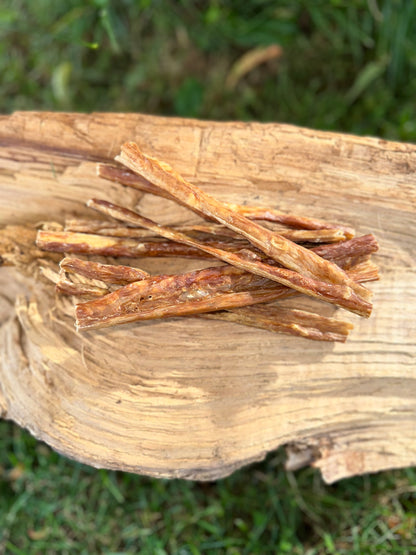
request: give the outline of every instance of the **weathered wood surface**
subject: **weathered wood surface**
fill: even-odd
[[[95,176],[95,162],[112,160],[125,140],[135,140],[144,151],[170,163],[189,180],[226,201],[269,205],[285,211],[347,223],[360,233],[375,232],[381,249],[374,259],[380,265],[381,281],[368,285],[374,292],[374,313],[368,321],[342,311],[342,316],[356,326],[346,344],[322,344],[215,321],[175,319],[76,334],[69,304],[56,301],[52,288],[8,268],[0,268],[0,414],[24,427],[63,454],[92,465],[158,476],[215,480],[285,444],[289,445],[288,468],[310,463],[320,468],[328,483],[351,475],[416,464],[416,146],[274,124],[215,123],[127,114],[101,114],[17,113],[0,117],[0,225],[21,223],[36,224],[43,220],[63,221],[65,217],[88,214],[84,202],[93,195],[129,206],[138,205],[142,213],[163,223],[195,222],[195,216],[171,202],[107,183]],[[198,266],[198,261],[145,260],[138,262],[145,270],[168,272]],[[322,307],[326,314],[334,313],[333,307]],[[304,300],[303,307],[315,301]]]

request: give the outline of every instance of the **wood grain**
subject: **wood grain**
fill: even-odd
[[[374,232],[381,246],[374,260],[380,265],[381,281],[368,285],[374,293],[374,311],[369,321],[324,305],[325,315],[336,315],[355,324],[346,344],[321,344],[246,328],[228,322],[177,319],[128,325],[121,328],[75,333],[71,301],[56,299],[50,286],[32,277],[36,271],[27,263],[26,273],[5,267],[0,269],[0,414],[24,427],[65,455],[94,466],[167,477],[214,480],[260,458],[280,445],[288,445],[288,468],[310,463],[321,469],[325,481],[331,482],[347,476],[416,464],[416,259],[416,146],[275,124],[219,123],[154,117],[135,114],[74,114],[26,112],[0,117],[0,224],[36,224],[43,221],[87,216],[86,200],[99,196],[116,203],[139,208],[143,214],[164,224],[194,223],[197,216],[172,202],[104,181],[95,174],[96,161],[112,161],[124,141],[135,141],[143,151],[167,162],[200,188],[230,203],[265,205],[307,216],[342,222],[362,233]],[[142,259],[133,264],[153,273],[188,270],[199,267],[198,261]],[[306,299],[295,305],[309,310],[316,302]]]

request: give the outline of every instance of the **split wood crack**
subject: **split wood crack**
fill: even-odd
[[[142,153],[135,143],[125,143],[116,159],[123,166],[97,165],[98,175],[106,179],[174,200],[190,209],[205,219],[201,223],[187,226],[162,226],[128,208],[100,199],[91,199],[86,205],[105,216],[106,220],[67,220],[65,228],[57,230],[47,226],[38,231],[36,245],[40,250],[65,253],[58,272],[47,269],[44,274],[54,282],[59,292],[77,297],[76,324],[78,331],[158,318],[189,316],[213,318],[323,341],[345,341],[352,327],[349,323],[313,312],[280,306],[278,300],[302,294],[327,302],[365,317],[371,314],[371,293],[362,283],[378,279],[378,270],[369,257],[378,249],[377,240],[370,234],[355,238],[352,228],[310,218],[284,214],[269,208],[249,207],[221,202],[185,180],[167,164]],[[180,274],[152,276],[140,269],[131,266],[106,264],[70,256],[76,254],[134,258],[141,256],[170,256],[220,260],[226,264]]]

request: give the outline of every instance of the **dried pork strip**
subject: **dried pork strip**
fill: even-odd
[[[204,314],[199,315],[199,317],[226,321],[267,330],[273,332],[284,333],[320,341],[334,341],[345,342],[349,332],[353,327],[350,323],[338,320],[334,318],[325,317],[312,312],[272,305],[254,306],[237,308],[230,311],[223,311]]]
[[[108,221],[98,220],[89,220],[71,219],[66,221],[65,226],[65,231],[89,233],[119,237],[124,237],[147,238],[154,237],[154,234],[148,230],[134,226],[128,226]],[[173,225],[172,228],[178,231],[193,234],[205,234],[226,237],[230,237],[235,238],[239,236],[227,228],[218,224],[213,223],[211,224],[207,223],[205,224]]]
[[[228,208],[250,219],[274,222],[291,227],[310,230],[336,229],[342,232],[346,238],[351,238],[355,235],[355,231],[350,227],[338,224],[334,224],[321,220],[297,216],[292,214],[285,214],[273,209],[261,207],[254,207],[228,203],[223,203]],[[173,200],[179,200],[168,192],[133,172],[121,167],[99,163],[97,166],[97,175],[105,179],[138,189],[144,192],[149,193]],[[197,214],[201,214],[201,210],[197,210]],[[180,202],[190,208],[186,203]]]
[[[62,294],[70,296],[80,296],[103,297],[110,293],[110,289],[94,285],[88,283],[74,282],[68,279],[66,275],[63,273],[59,275],[59,278],[55,285],[56,291]]]
[[[353,236],[351,234],[347,235],[344,230],[336,229],[295,229],[282,230],[278,232],[284,238],[297,243],[326,243],[341,242]],[[272,229],[273,234],[277,232]]]
[[[236,307],[271,301],[275,298],[271,291],[255,291],[231,293],[222,293],[202,299],[190,299],[179,302],[175,299],[161,299],[156,303],[138,296],[136,300],[129,291],[127,302],[123,296],[118,295],[124,287],[131,287],[143,282],[138,282],[126,286],[97,300],[78,304],[76,308],[76,330],[97,329],[132,322],[163,318],[184,316],[226,309],[230,307]]]
[[[341,243],[326,245],[320,245],[313,248],[313,251],[324,258],[328,258],[328,254],[332,262],[337,263],[339,259],[343,259],[343,269],[348,268],[356,264],[359,257],[363,254],[371,254],[378,251],[378,244],[374,234],[366,234]]]
[[[275,282],[248,272],[239,269],[228,265],[208,269],[210,275],[214,277],[214,281],[209,287],[209,293],[215,292],[218,285],[218,276],[228,276],[224,290],[236,292],[242,290],[265,289],[272,289],[277,294],[279,298],[291,296],[297,294],[298,292],[283,286]],[[378,267],[368,259],[369,255],[374,249],[371,240],[367,242],[358,240],[361,238],[354,238],[351,241],[357,244],[356,266],[350,267],[349,261],[350,257],[346,255],[346,259],[342,259],[341,254],[338,249],[333,254],[337,256],[338,264],[342,267],[349,266],[348,275],[356,281],[361,283],[369,281],[374,281],[378,279]],[[80,269],[80,274],[91,279],[95,279],[99,278],[102,282],[111,283],[114,281],[111,275],[108,280],[103,272],[98,275],[93,271],[94,263],[83,261],[72,258],[65,258],[61,263],[61,267],[65,270],[76,273]],[[146,278],[152,280],[152,284],[165,278],[168,276],[160,275]],[[193,273],[191,279],[195,281],[197,280],[198,273]],[[329,249],[325,256],[331,258],[331,252]],[[348,246],[345,251],[351,253],[352,247]],[[85,265],[89,269],[85,272]],[[204,273],[204,270],[201,275],[203,280]],[[169,291],[165,291],[165,295],[169,294]],[[109,292],[103,290],[103,294]],[[112,268],[118,268],[118,265]]]
[[[151,238],[155,238],[155,234],[145,229],[135,226],[129,226],[101,220],[85,220],[71,219],[66,221],[65,226],[65,231],[87,233],[117,237]],[[221,237],[242,241],[240,236],[224,226],[214,223],[208,223],[204,224],[173,225],[171,227],[177,231],[199,235],[213,235],[217,241]],[[339,231],[335,230],[323,230],[329,235],[323,237],[322,242],[332,235],[337,236],[337,241],[343,239],[338,239]],[[314,237],[315,231],[311,231],[311,237]]]
[[[283,214],[274,209],[259,207],[254,207],[229,203],[226,203],[227,207],[238,212],[244,216],[251,220],[263,220],[265,221],[279,223],[290,227],[308,230],[337,230],[343,233],[347,239],[355,237],[355,230],[351,227],[340,224],[326,222],[322,220],[299,216],[292,214]]]
[[[158,276],[129,284],[98,299],[76,305],[76,325],[79,330],[107,327],[131,322],[169,317],[186,316],[270,302],[297,295],[298,292],[282,285],[246,272],[242,272],[231,266],[223,266],[204,269],[173,276]],[[355,276],[360,279],[359,272]],[[363,273],[366,278],[369,274]]]
[[[97,279],[107,283],[118,284],[123,285],[144,279],[150,277],[148,273],[140,269],[122,265],[112,265],[83,260],[76,258],[65,257],[60,263],[60,268],[66,272],[78,274],[91,279]]]
[[[102,328],[126,323],[161,318],[185,316],[272,301],[281,296],[272,289],[256,289],[248,291],[228,292],[221,292],[221,283],[217,292],[206,292],[199,279],[195,286],[190,283],[191,275],[187,275],[169,276],[154,283],[148,280],[132,283],[121,288],[96,300],[81,303],[76,306],[76,326],[78,330]],[[173,288],[174,293],[166,294],[166,290],[171,291]],[[214,287],[210,277],[210,288]],[[183,285],[177,283],[183,279]]]
[[[97,175],[104,179],[137,189],[143,192],[166,198],[170,200],[174,200],[172,195],[150,182],[146,179],[129,170],[124,167],[101,163],[97,163],[96,170]]]
[[[45,251],[75,254],[85,254],[116,257],[136,258],[137,257],[171,257],[173,256],[191,258],[212,258],[209,254],[204,255],[203,250],[190,247],[177,242],[167,241],[143,241],[139,242],[133,239],[127,238],[118,238],[99,235],[78,233],[74,232],[60,232],[39,230],[36,239],[36,245],[41,249]],[[213,246],[225,246],[224,243],[213,242]]]
[[[133,236],[136,238],[147,238],[155,235],[145,230],[140,230],[139,228],[117,224],[113,222],[101,220],[79,219],[67,219],[65,223],[64,231],[69,232],[87,233],[107,236],[128,238]]]
[[[378,267],[369,260],[370,255],[377,250],[377,244],[373,235],[360,236],[345,242],[342,249],[332,246],[323,253],[328,260],[335,260],[338,265],[347,271],[348,275],[359,283],[378,280]],[[91,279],[98,279],[106,283],[117,283],[122,285],[152,277],[142,270],[128,266],[116,266],[66,257],[60,263],[60,268],[69,273],[75,273]],[[239,276],[244,275],[253,283],[252,287],[261,287],[266,283],[274,287],[278,284],[275,282],[261,278],[255,274],[249,273],[232,266],[218,266],[215,271],[224,272],[228,275]],[[351,263],[353,251],[354,253],[354,264]],[[231,282],[230,288],[236,287]],[[321,250],[317,246],[315,250]],[[289,293],[292,290],[286,288]]]
[[[41,269],[42,275],[50,281],[55,284],[57,291],[63,294],[71,296],[83,296],[102,297],[112,291],[103,283],[98,285],[96,279],[91,279],[75,282],[68,279],[66,274],[62,269],[58,272],[47,266],[42,266]]]
[[[364,256],[368,256],[378,251],[378,244],[376,239],[373,234],[367,234],[362,236],[356,237],[339,243],[314,246],[310,249],[320,256],[336,264],[345,270],[361,262]],[[250,249],[240,250],[240,254],[254,260],[259,260],[274,265],[274,261],[257,252],[251,251]]]
[[[165,276],[158,276],[124,286],[96,301],[91,301],[76,305],[76,322],[78,329],[86,329],[104,327],[134,321],[192,314],[226,308],[230,305],[243,306],[251,303],[253,298],[269,300],[273,298],[267,286],[267,280],[257,277],[254,283],[250,275],[231,266],[210,268],[177,275]],[[238,289],[256,288],[265,285],[266,290],[239,293]],[[232,286],[238,292],[230,291]]]
[[[198,248],[226,262],[243,270],[254,273],[275,281],[306,294],[342,307],[364,316],[369,316],[371,312],[371,304],[359,297],[349,286],[332,284],[310,278],[294,271],[265,263],[258,259],[257,255],[253,255],[253,260],[246,255],[211,247],[186,235],[157,224],[130,210],[116,205],[107,201],[92,199],[86,204],[104,214],[135,225],[140,225],[157,233],[165,238]],[[359,287],[357,283],[352,281],[341,269],[337,267],[343,274],[348,282],[353,283],[355,288]],[[332,267],[334,265],[315,255],[318,258]],[[314,252],[302,249],[309,253]]]
[[[186,316],[221,310],[232,310],[236,307],[240,307],[275,301],[297,295],[298,292],[255,275],[240,271],[231,266],[204,269],[177,276],[159,276],[131,284],[109,294],[101,288],[102,299],[78,305],[76,311],[78,329],[86,329],[106,327],[129,322],[175,316]],[[82,296],[83,295],[96,296],[100,293],[98,288],[89,288],[88,284],[74,283],[60,280],[59,291],[68,295]],[[349,271],[360,282],[378,279],[377,268],[370,262],[365,262]]]
[[[140,238],[155,238],[154,234],[148,230],[132,226],[125,226],[99,220],[94,221],[86,220],[77,220],[73,219],[67,221],[65,225],[65,231],[87,233],[117,237]],[[299,229],[279,229],[278,233],[284,237],[298,243],[325,243],[340,242],[346,240],[346,236],[342,230],[338,229],[321,229],[315,230]],[[173,230],[194,235],[204,234],[224,237],[239,238],[238,234],[227,228],[219,224],[201,224],[170,226]]]
[[[292,242],[237,213],[198,188],[186,181],[169,166],[141,153],[136,144],[131,142],[124,144],[121,148],[121,153],[116,160],[168,192],[177,199],[191,207],[196,209],[239,233],[266,254],[290,270],[299,273],[300,277],[309,278],[330,286],[337,286],[336,297],[348,303],[354,295],[355,306],[354,311],[367,315],[371,312],[370,298],[372,293],[364,287],[352,281],[340,268],[316,255],[312,252]],[[313,286],[308,294],[315,294],[316,290]],[[331,296],[331,292],[327,289],[327,297]],[[303,287],[305,294],[308,287]],[[364,305],[359,308],[360,302]]]
[[[365,260],[358,263],[346,270],[349,276],[356,281],[360,283],[375,281],[379,279],[378,268],[371,260]]]

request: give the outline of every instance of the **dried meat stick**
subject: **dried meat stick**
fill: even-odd
[[[111,292],[109,288],[105,286],[96,285],[96,279],[80,282],[74,282],[68,279],[64,271],[62,270],[58,272],[54,271],[49,267],[45,266],[41,268],[42,275],[55,284],[57,292],[70,296],[83,296],[102,297]]]
[[[210,254],[204,255],[203,251],[176,242],[168,241],[143,241],[139,242],[133,239],[112,237],[83,233],[50,231],[44,230],[37,231],[36,244],[39,248],[45,251],[66,253],[73,254],[85,254],[116,257],[136,258],[137,257],[155,257],[174,256],[190,258],[211,258]],[[218,245],[218,241],[212,245]],[[224,246],[223,242],[220,246]]]
[[[78,258],[65,257],[60,263],[60,268],[66,272],[78,274],[91,279],[97,279],[107,283],[118,284],[123,285],[150,277],[149,273],[137,268],[134,268],[129,266],[104,264],[91,261],[82,260]]]
[[[176,199],[214,219],[239,233],[267,255],[289,269],[299,273],[303,277],[313,279],[327,284],[342,287],[336,294],[346,299],[354,293],[357,298],[368,303],[371,297],[371,292],[364,287],[352,281],[340,268],[316,255],[312,252],[290,241],[235,212],[200,189],[186,181],[169,166],[145,155],[141,152],[135,143],[130,142],[122,145],[120,154],[116,160],[171,194]]]
[[[242,272],[231,266],[223,266],[204,269],[171,276],[158,276],[129,284],[98,299],[78,304],[76,308],[76,325],[78,330],[95,329],[144,320],[199,314],[270,302],[298,294],[298,292],[271,281],[246,272]],[[360,279],[359,272],[355,276]]]
[[[232,266],[221,266],[174,276],[155,276],[117,290],[100,301],[85,303],[76,308],[78,329],[96,328],[105,327],[138,320],[160,318],[171,316],[183,316],[250,305],[275,301],[298,294],[298,292],[266,279],[240,270]],[[349,270],[349,275],[360,282],[376,280],[378,275],[376,266],[367,259]],[[367,252],[375,247],[370,242],[351,240],[357,242],[363,257],[368,256]],[[81,294],[77,289],[73,294]],[[342,260],[338,257],[342,265]]]
[[[338,264],[339,259],[343,260],[343,268],[346,269],[357,263],[357,257],[359,258],[363,254],[371,254],[378,251],[378,244],[374,234],[366,234],[341,243],[329,245],[321,245],[317,246],[312,249],[315,253],[334,262]]]
[[[354,229],[348,226],[326,222],[325,221],[311,218],[298,216],[293,214],[284,214],[274,209],[259,207],[254,207],[229,203],[225,205],[232,210],[236,210],[240,214],[251,220],[261,220],[278,223],[288,226],[308,230],[325,230],[336,229],[342,232],[347,239],[354,237],[355,233]]]
[[[199,318],[220,320],[263,329],[269,331],[294,335],[314,340],[325,341],[334,341],[345,342],[349,332],[353,327],[350,323],[338,320],[334,318],[325,317],[312,312],[273,305],[258,305],[254,306],[237,308],[230,311],[222,311],[198,315]]]
[[[171,200],[174,200],[172,196],[167,192],[150,182],[146,179],[129,170],[122,166],[118,166],[102,163],[97,163],[96,168],[97,176],[101,177],[110,181],[118,183],[122,185],[131,187],[143,192],[151,194]]]
[[[77,330],[96,329],[126,323],[160,318],[184,316],[271,301],[276,299],[276,292],[269,288],[248,291],[226,292],[221,291],[221,287],[227,290],[227,285],[222,283],[223,277],[220,273],[217,279],[220,283],[213,284],[213,278],[209,276],[210,283],[208,289],[216,289],[215,293],[209,293],[200,278],[200,272],[194,282],[191,273],[179,275],[169,276],[155,281],[147,280],[132,283],[121,288],[98,299],[76,305],[76,326]]]
[[[132,226],[125,226],[99,220],[94,221],[88,220],[77,220],[73,219],[67,221],[65,225],[65,231],[87,233],[117,237],[144,238],[154,238],[154,234],[148,230]],[[320,229],[316,230],[298,229],[279,229],[278,233],[284,237],[298,243],[329,243],[345,241],[347,237],[341,229]],[[221,237],[241,238],[236,233],[226,227],[219,224],[206,224],[202,224],[171,226],[175,231],[187,233],[191,235],[199,234],[214,235],[216,238]]]
[[[236,252],[231,252],[209,246],[181,233],[173,231],[165,226],[161,226],[128,209],[124,208],[103,200],[93,199],[87,202],[88,206],[102,213],[126,222],[145,227],[166,238],[198,248],[232,265],[275,281],[306,294],[337,305],[364,316],[369,316],[371,312],[371,304],[362,299],[348,286],[341,284],[330,284],[303,276],[299,273],[288,269],[270,265],[256,259],[252,260]],[[346,279],[357,286],[345,273]]]
[[[349,276],[356,281],[360,283],[375,281],[379,279],[378,267],[370,260],[364,260],[359,262],[346,270]]]
[[[237,292],[242,290],[265,289],[273,290],[276,294],[276,299],[296,295],[297,291],[290,289],[275,282],[229,265],[209,268],[214,283],[209,284],[209,294],[213,293],[218,285],[218,276],[227,276],[227,282],[221,284],[224,290]],[[358,262],[348,270],[348,275],[359,283],[378,280],[378,268],[368,258],[371,247],[371,242],[365,249],[365,243],[358,244],[357,258]],[[96,263],[72,258],[65,258],[60,264],[61,268],[69,273],[77,273],[92,280],[98,279],[105,283],[115,283],[113,272],[95,272]],[[151,279],[153,283],[168,276],[160,275],[158,276],[146,276],[139,279]],[[342,259],[338,253],[338,264],[342,267],[349,263],[349,257]],[[197,281],[198,271],[190,274],[192,280]],[[125,277],[125,284],[129,283],[129,274]],[[118,266],[113,266],[115,273],[119,273]],[[137,270],[130,267],[121,267],[130,270]],[[109,293],[104,288],[102,294]],[[120,277],[119,284],[123,283]],[[326,256],[331,256],[329,251]],[[79,294],[75,292],[71,293],[66,294]],[[351,241],[357,241],[356,237]],[[56,283],[56,279],[50,279]],[[100,265],[110,267],[110,265]],[[200,274],[204,276],[204,271]],[[137,281],[132,279],[130,282]]]
[[[352,245],[346,246],[344,260],[340,249],[332,249],[340,266],[345,268],[348,264],[348,275],[360,283],[378,280],[378,269],[368,258],[377,247],[372,236],[363,236],[363,238],[355,238],[350,241],[357,245],[356,256],[357,263],[351,267],[350,256],[353,249]],[[227,281],[221,285],[230,291],[273,289],[274,295],[273,300],[298,294],[295,290],[284,287],[277,283],[243,271],[230,265],[211,268],[212,276],[227,275]],[[77,273],[92,280],[99,279],[106,283],[114,283],[114,272],[118,277],[118,282],[122,283],[119,268],[126,268],[130,271],[126,275],[123,270],[123,278],[126,283],[135,276],[135,272],[145,273],[140,270],[127,267],[104,265],[98,265],[115,270],[96,273],[97,263],[71,258],[66,258],[60,263],[61,269],[70,272]],[[69,289],[60,277],[58,290],[63,293],[71,295],[92,295],[97,296],[98,288],[92,291],[77,282],[76,286],[72,283]],[[209,287],[208,295],[213,293],[219,282],[215,278],[213,283]],[[167,277],[162,275],[149,278],[154,283]],[[109,291],[101,287],[101,295],[106,295]],[[330,248],[325,254],[329,257],[331,256]],[[47,276],[56,284],[58,280]],[[95,287],[94,283],[86,284]]]
[[[148,230],[135,226],[129,226],[108,221],[96,220],[69,219],[65,223],[65,231],[89,233],[119,237],[150,238],[156,236]],[[224,226],[214,223],[207,223],[205,224],[174,225],[170,226],[177,231],[193,234],[205,234],[224,237],[230,237],[234,239],[239,236]]]
[[[270,293],[270,288],[260,291],[229,292],[231,282],[238,290],[238,281],[243,289],[245,285],[254,289],[256,285],[248,274],[235,275],[239,271],[232,267],[220,268],[215,267],[202,270],[169,276],[158,276],[129,284],[99,299],[76,305],[76,323],[77,329],[88,329],[105,327],[135,321],[192,314],[196,313],[221,309],[230,306],[243,306],[251,303],[253,299],[259,301],[273,299],[274,295]],[[267,280],[261,282],[261,278],[256,277],[259,285],[264,285]]]
[[[331,223],[316,219],[301,217],[291,214],[285,214],[273,209],[261,207],[254,207],[228,203],[224,203],[228,208],[245,216],[250,219],[257,220],[262,220],[279,223],[288,226],[296,228],[311,230],[335,229],[343,232],[346,238],[351,238],[355,235],[355,231],[350,227]],[[173,200],[177,200],[174,196],[135,173],[122,167],[100,163],[97,166],[97,175],[105,179],[152,194]],[[202,214],[198,210],[197,214]]]
[[[70,296],[77,296],[102,297],[110,293],[110,289],[84,283],[80,283],[74,282],[70,280],[63,274],[59,278],[55,285],[56,291],[62,294]]]

